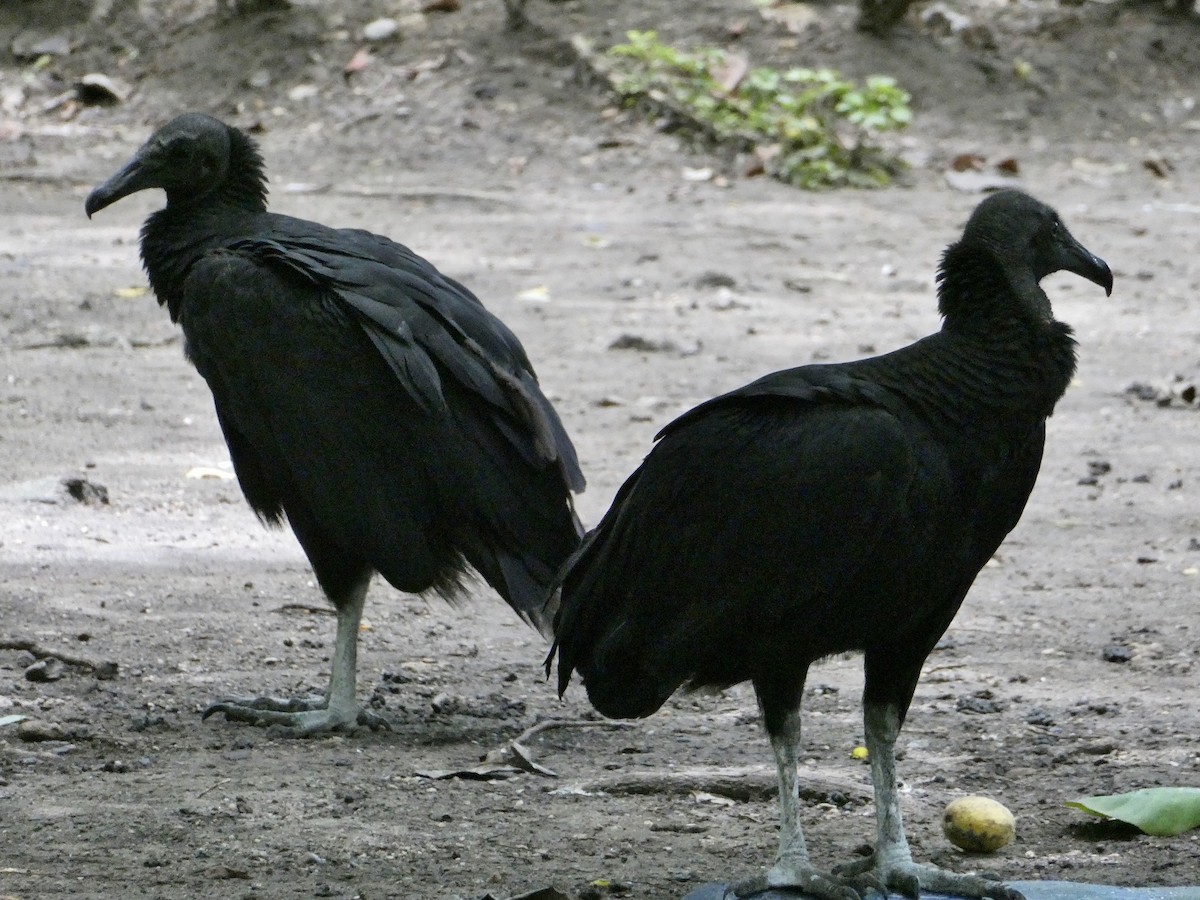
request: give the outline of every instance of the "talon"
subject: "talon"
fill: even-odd
[[[391,731],[391,726],[388,720],[377,714],[360,709],[357,719],[357,725],[369,727],[372,731],[376,731],[380,730]]]
[[[871,874],[874,864],[874,854],[853,861],[836,865],[832,870],[835,875],[842,877],[866,876]],[[878,879],[871,875],[875,883],[883,885]],[[886,896],[887,892],[884,888],[881,892]]]
[[[921,889],[920,881],[917,875],[910,873],[899,873],[895,879],[891,881],[891,886],[900,893],[911,900],[919,900]]]
[[[848,881],[848,886],[852,887],[858,894],[860,898],[867,891],[873,891],[886,898],[890,894],[887,887],[873,872],[865,871],[853,875]]]

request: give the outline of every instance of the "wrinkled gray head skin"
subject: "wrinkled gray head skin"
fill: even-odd
[[[185,205],[202,200],[223,184],[228,173],[231,156],[231,133],[229,127],[219,120],[203,114],[191,113],[175,118],[155,132],[122,169],[90,193],[84,206],[88,216],[135,192],[153,188],[166,191],[168,206]]]
[[[1012,263],[1011,272],[1032,264],[1032,273],[1036,282],[1057,271],[1069,271],[1102,287],[1111,296],[1113,281],[1112,272],[1106,263],[1088,250],[1071,235],[1055,210],[1032,197],[1016,190],[1004,190],[991,195],[979,204],[967,223],[961,243],[973,246],[985,245],[999,259]]]

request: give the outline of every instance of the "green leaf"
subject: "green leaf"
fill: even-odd
[[[767,67],[751,68],[733,90],[724,89],[712,75],[727,64],[727,55],[719,48],[678,49],[662,43],[654,31],[629,31],[628,43],[610,48],[607,55],[617,64],[609,79],[630,105],[637,96],[668,103],[672,110],[719,137],[779,145],[780,157],[767,167],[773,176],[803,187],[818,188],[849,184],[862,186],[887,184],[890,175],[903,165],[872,146],[873,134],[904,127],[912,118],[908,94],[889,77],[875,75],[858,85],[831,69],[794,68],[783,72]]]
[[[1200,826],[1200,788],[1184,787],[1156,787],[1116,795],[1089,797],[1074,801],[1067,801],[1066,805],[1094,815],[1130,823],[1147,834],[1158,836],[1174,836]]]

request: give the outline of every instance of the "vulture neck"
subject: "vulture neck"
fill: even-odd
[[[1015,274],[991,255],[973,252],[959,244],[947,250],[939,275],[939,307],[945,319],[941,331],[889,356],[902,358],[882,366],[873,375],[908,404],[920,408],[928,420],[961,432],[987,432],[1010,429],[1023,423],[1033,427],[1049,416],[1069,385],[1076,368],[1075,342],[1070,327],[1052,317],[1049,301],[1032,272]]]
[[[149,216],[141,232],[141,256],[152,287],[160,304],[168,307],[172,321],[177,323],[182,301],[183,284],[194,263],[204,254],[240,238],[253,235],[262,216],[267,214],[266,196],[267,191],[262,159],[252,141],[240,132],[231,129],[232,144],[229,165],[221,183],[200,196],[190,195],[185,197],[169,194],[167,206]]]
[[[986,244],[968,244],[960,242],[945,250],[937,278],[939,310],[945,319],[944,328],[955,332],[1003,330],[1007,323],[1024,320],[1033,326],[1051,326],[1054,321],[1050,303],[1033,270],[1025,266],[1014,266]]]

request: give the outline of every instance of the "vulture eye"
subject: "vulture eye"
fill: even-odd
[[[190,156],[190,148],[186,143],[179,141],[174,141],[165,145],[164,152],[167,159],[171,164],[178,166],[185,164]]]

